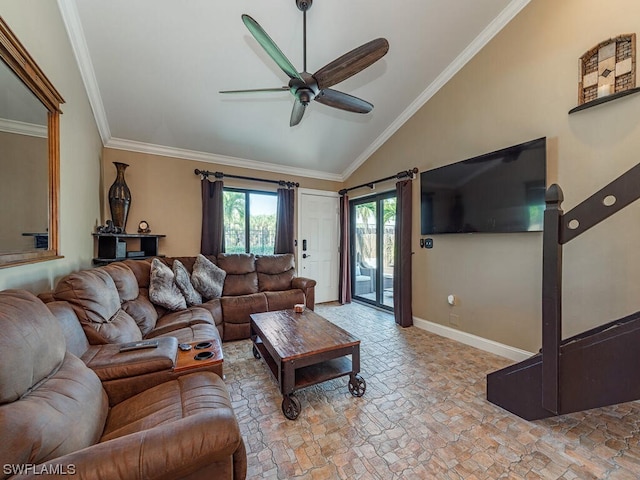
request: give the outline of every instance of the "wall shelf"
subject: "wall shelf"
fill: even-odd
[[[143,259],[163,255],[158,255],[158,240],[167,236],[160,234],[110,234],[95,233],[91,234],[98,240],[98,253],[97,258],[92,259],[95,265],[102,265],[117,261],[128,259]],[[129,256],[131,251],[128,247],[127,242],[128,239],[139,239],[139,250],[133,250],[139,253],[135,256]]]
[[[626,90],[619,92],[614,93],[607,96],[596,99],[575,107],[567,113],[572,114],[586,109],[592,107],[615,100],[619,98],[623,97],[640,92],[640,86],[635,88]]]

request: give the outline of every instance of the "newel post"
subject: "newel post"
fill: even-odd
[[[563,212],[561,208],[561,204],[564,198],[561,188],[557,184],[553,184],[548,189],[545,196],[546,208],[544,214],[542,291],[542,407],[556,414],[560,413],[559,385],[560,363],[560,345],[562,338],[562,246],[561,239]]]

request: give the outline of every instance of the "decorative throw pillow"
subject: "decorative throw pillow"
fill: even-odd
[[[175,278],[174,274],[170,268],[158,259],[154,258],[151,265],[150,278],[149,297],[152,302],[173,311],[179,310],[187,308],[185,298],[179,289],[175,282]]]
[[[173,263],[173,272],[175,276],[175,282],[182,293],[188,306],[198,305],[202,304],[202,296],[194,287],[191,282],[190,274],[184,265],[177,259]]]
[[[198,292],[207,300],[213,299],[221,297],[226,276],[226,272],[202,255],[199,254],[194,264],[191,279],[193,285]]]

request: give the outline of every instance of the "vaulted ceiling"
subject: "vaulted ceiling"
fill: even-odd
[[[315,0],[307,14],[307,70],[312,73],[343,54],[375,38],[385,37],[391,45],[388,54],[365,70],[332,87],[373,103],[373,111],[365,115],[347,112],[312,101],[299,125],[290,128],[289,119],[294,99],[288,91],[237,95],[220,95],[219,90],[279,87],[288,84],[288,77],[262,49],[240,19],[244,12],[255,19],[299,71],[303,68],[303,15],[293,0],[256,1],[252,0],[58,0],[103,140],[109,147],[341,181],[352,173],[527,4],[529,0],[405,0],[401,2],[361,0]]]

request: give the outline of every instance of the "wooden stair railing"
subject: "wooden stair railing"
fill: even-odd
[[[487,399],[525,418],[536,419],[640,398],[640,385],[635,380],[640,373],[640,351],[631,346],[640,342],[640,312],[595,328],[562,341],[562,247],[567,243],[640,198],[640,163],[566,213],[562,211],[563,192],[557,184],[549,186],[545,197],[546,207],[544,215],[542,291],[542,353],[529,359],[487,375]]]
[[[542,337],[542,408],[559,415],[559,389],[560,347],[562,340],[562,246],[640,198],[640,163],[569,211],[564,215],[560,205],[564,199],[561,188],[556,184],[550,186],[545,196],[546,207],[544,215],[542,294],[543,298],[542,313],[543,326]]]

